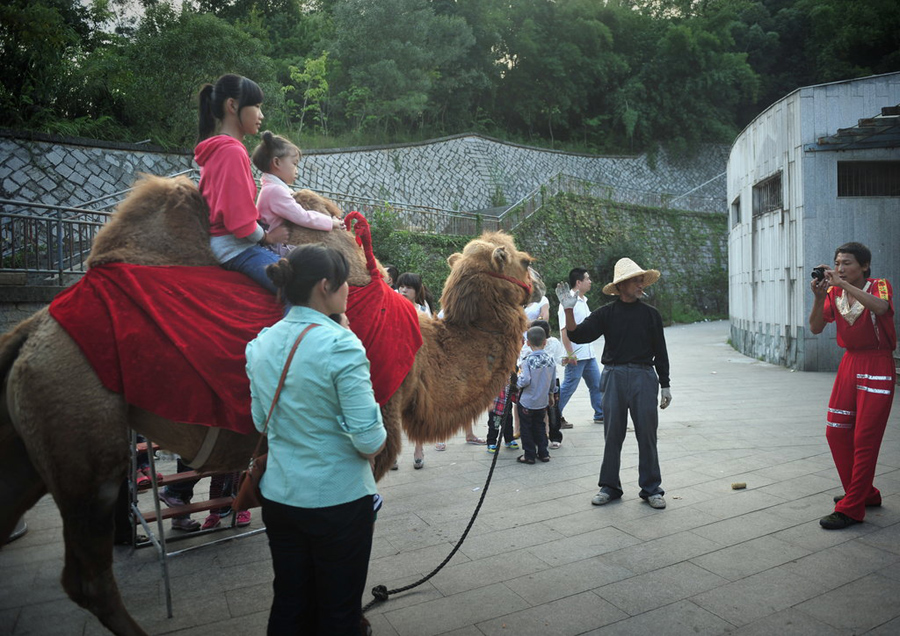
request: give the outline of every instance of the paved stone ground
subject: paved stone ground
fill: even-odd
[[[831,496],[842,492],[824,438],[824,412],[834,374],[793,372],[739,355],[727,345],[728,324],[719,322],[667,328],[672,366],[673,405],[661,414],[659,449],[668,509],[656,512],[637,497],[637,450],[633,437],[626,442],[622,463],[623,499],[603,507],[592,506],[603,443],[602,427],[592,424],[586,389],[580,387],[565,414],[574,425],[550,463],[525,466],[513,462],[519,453],[502,449],[485,503],[465,543],[445,568],[424,584],[374,607],[367,613],[378,636],[533,634],[642,635],[646,634],[831,635],[900,634],[900,409],[895,406],[882,449],[876,482],[884,496],[884,507],[869,510],[865,523],[842,531],[822,531],[816,520],[832,510]],[[150,634],[263,634],[271,596],[271,566],[264,534],[194,550],[170,559],[175,618],[167,619],[159,565],[152,550],[116,549],[116,571],[127,606]],[[427,448],[425,469],[412,471],[412,448],[405,449],[399,468],[380,484],[386,503],[377,520],[368,587],[382,583],[392,590],[416,581],[443,561],[465,528],[481,494],[492,456],[457,436],[443,453]],[[67,599],[59,585],[62,551],[60,520],[52,500],[44,499],[26,515],[30,532],[0,552],[0,634],[103,634],[98,621]],[[171,549],[229,535],[229,530],[171,545]],[[732,482],[747,482],[746,490],[731,490]],[[485,433],[484,418],[475,430]]]

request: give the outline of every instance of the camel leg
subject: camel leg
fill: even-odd
[[[65,561],[61,579],[62,587],[71,599],[95,615],[112,633],[123,636],[145,636],[146,632],[131,617],[121,598],[113,572],[114,512],[119,490],[127,475],[128,457],[124,430],[116,436],[111,427],[97,426],[102,417],[94,419],[95,430],[82,429],[76,440],[71,438],[54,446],[44,448],[53,459],[44,466],[44,479],[59,508],[63,523],[63,535],[65,546]]]
[[[72,340],[52,321],[47,320],[24,344],[11,370],[7,388],[11,405],[12,420],[34,468],[54,498],[62,516],[65,545],[65,563],[62,576],[62,586],[72,600],[93,613],[113,633],[125,636],[140,636],[146,634],[129,614],[119,594],[112,567],[113,556],[114,508],[120,487],[126,477],[129,464],[127,406],[121,396],[106,390]]]
[[[0,480],[0,548],[5,543],[14,529],[20,517],[38,501],[47,491],[45,486],[26,453],[22,440],[12,435],[2,435],[0,442],[0,464],[3,468],[3,480]]]
[[[376,482],[382,479],[387,472],[393,467],[401,450],[402,442],[401,406],[402,402],[399,390],[382,408],[383,421],[387,434],[385,449],[376,457],[375,462],[374,474]]]
[[[107,481],[99,486],[95,496],[89,500],[69,499],[60,509],[64,521],[65,561],[62,577],[62,586],[71,599],[92,613],[113,633],[122,636],[147,636],[145,632],[129,614],[122,601],[112,569],[114,533],[113,512],[120,485],[125,477],[124,471],[121,476]]]

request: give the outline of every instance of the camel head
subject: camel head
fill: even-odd
[[[87,265],[91,267],[113,262],[122,262],[143,265],[174,265],[197,266],[218,264],[209,247],[209,230],[208,207],[196,185],[186,176],[170,178],[142,175],[126,199],[121,202],[108,223],[103,226],[94,239]]]
[[[444,320],[449,324],[457,323],[470,324],[486,314],[513,306],[521,308],[530,302],[532,283],[530,271],[531,255],[517,249],[511,237],[503,232],[488,232],[467,244],[461,253],[455,253],[448,258],[451,272],[446,281],[441,299],[441,306],[444,312]]]
[[[348,280],[349,285],[359,287],[368,285],[371,279],[367,269],[365,255],[362,249],[357,243],[354,234],[345,230],[320,231],[298,226],[290,222],[286,222],[289,232],[288,245],[294,245],[321,242],[342,252],[347,258],[350,265],[350,270]],[[319,212],[337,218],[343,218],[343,212],[334,202],[319,195],[309,190],[304,189],[298,191],[293,194],[295,200],[305,209]],[[386,273],[379,262],[378,266],[383,278]]]

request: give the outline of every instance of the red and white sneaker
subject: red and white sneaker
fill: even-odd
[[[221,515],[214,513],[210,513],[206,518],[203,523],[201,527],[202,530],[209,530],[220,526],[221,522]]]

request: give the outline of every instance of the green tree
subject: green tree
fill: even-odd
[[[864,2],[848,2],[844,0],[798,0],[795,9],[809,16],[810,33],[803,43],[807,58],[813,63],[815,82],[826,82],[900,70],[900,4],[892,0],[868,0]]]
[[[53,120],[77,115],[66,111],[67,99],[78,86],[74,79],[79,61],[96,47],[98,42],[97,23],[107,15],[102,4],[84,5],[74,0],[11,0],[0,6],[0,111],[9,126],[52,127]]]
[[[758,78],[747,62],[747,54],[735,52],[731,29],[735,23],[731,12],[723,11],[712,16],[670,23],[659,42],[652,59],[642,67],[637,82],[632,85],[635,95],[629,101],[638,111],[637,133],[644,148],[660,142],[678,153],[690,153],[702,142],[728,143],[738,131],[736,113],[739,105],[756,97]]]
[[[273,63],[262,52],[263,46],[258,40],[213,15],[198,13],[185,6],[180,11],[167,4],[160,4],[147,9],[131,43],[122,49],[123,69],[115,89],[125,96],[124,114],[131,129],[157,143],[171,147],[191,147],[196,139],[197,121],[196,95],[203,83],[212,82],[223,73],[235,73],[247,76],[259,83],[265,94],[264,112],[270,121],[283,113],[283,97],[279,85],[274,82]]]
[[[339,0],[334,9],[335,39],[331,49],[333,56],[347,71],[342,88],[348,98],[351,93],[368,95],[365,109],[356,111],[357,126],[361,128],[361,117],[378,120],[384,132],[403,127],[419,127],[436,80],[442,70],[460,59],[474,39],[464,20],[456,17],[436,15],[428,0]]]
[[[605,7],[589,0],[570,0],[566,2],[554,3],[542,0],[514,4],[504,37],[501,53],[508,66],[502,80],[501,91],[508,99],[504,101],[509,111],[508,124],[530,135],[537,135],[554,140],[559,134],[565,139],[586,131],[585,121],[598,115],[607,103],[608,96],[614,93],[628,69],[627,63],[615,52],[613,32],[606,23],[611,14]]]
[[[306,114],[311,115],[317,128],[327,135],[327,118],[323,109],[323,105],[329,94],[329,85],[327,79],[327,51],[319,57],[314,59],[306,59],[303,70],[295,66],[289,67],[291,80],[297,85],[283,86],[284,93],[297,92],[302,100],[299,104],[289,98],[286,106],[289,112],[299,113],[298,135],[302,132]]]

